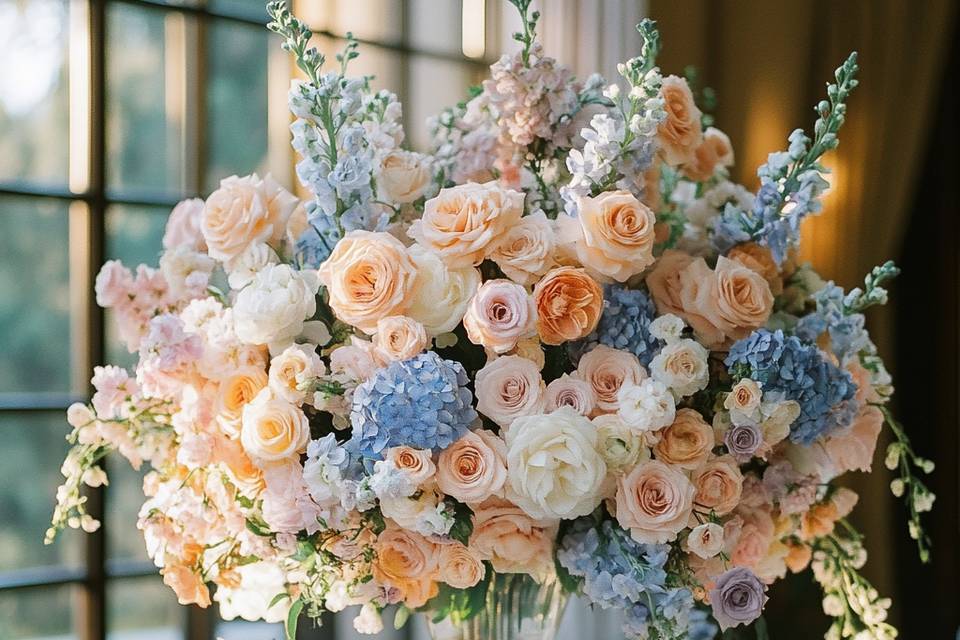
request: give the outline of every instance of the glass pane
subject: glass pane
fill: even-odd
[[[396,93],[401,89],[403,78],[403,54],[370,44],[361,44],[359,50],[359,57],[350,62],[348,74],[353,77],[367,75],[375,76],[371,84],[374,89],[387,89]],[[335,63],[335,55],[343,50],[345,40],[337,38],[316,36],[311,43],[325,54],[331,65]]]
[[[58,200],[0,196],[0,333],[3,337],[3,354],[0,358],[0,392],[66,392],[70,390],[71,378],[69,258],[67,203]]]
[[[0,526],[0,572],[41,566],[62,565],[77,566],[84,533],[72,530],[62,532],[53,545],[43,545],[44,534],[49,525],[55,501],[55,492],[62,479],[60,467],[68,446],[64,438],[69,429],[63,414],[59,412],[32,412],[28,413],[0,413],[0,437],[4,443],[0,450]]]
[[[186,616],[186,609],[179,606],[173,591],[163,584],[160,576],[155,577],[115,580],[109,581],[107,589],[107,640],[180,640],[184,638],[183,624]]]
[[[262,0],[208,0],[208,7],[212,11],[229,15],[235,15],[246,18],[267,21],[268,17],[265,8],[266,2]]]
[[[416,55],[411,58],[409,70],[410,76],[409,85],[404,104],[407,139],[412,147],[419,150],[425,149],[428,143],[427,118],[445,108],[464,100],[467,96],[469,86],[480,81],[479,72],[476,67],[467,63],[451,62],[420,55]]]
[[[307,0],[296,4],[298,15],[316,31],[327,31],[340,35],[350,32],[358,38],[373,41],[399,43],[402,39],[403,5],[401,0],[328,0],[321,2]]]
[[[127,460],[118,455],[111,455],[108,465],[109,482],[106,505],[107,547],[108,559],[112,561],[135,562],[150,562],[145,549],[143,534],[136,526],[139,510],[145,500],[142,487],[143,477],[150,467],[145,463],[139,471],[132,468]]]
[[[71,587],[64,586],[39,589],[4,591],[0,592],[0,638],[7,640],[37,640],[41,638],[61,640],[76,639],[77,635],[73,629],[74,609],[77,604],[74,597],[75,592]]]
[[[33,182],[66,184],[68,163],[68,84],[67,80],[68,14],[66,0],[34,0],[30,2],[0,2],[0,133],[0,180],[25,180]]]
[[[269,47],[279,44],[271,41],[265,28],[218,20],[211,23],[208,46],[209,81],[207,91],[208,106],[207,121],[209,136],[206,181],[207,192],[214,190],[222,178],[233,174],[244,175],[256,171],[263,173],[267,158],[267,64]]]
[[[183,49],[186,39],[184,17],[181,13],[153,9],[122,3],[110,3],[108,7],[107,76],[107,177],[110,190],[161,192],[180,192],[182,188],[181,153],[183,146]]]
[[[409,23],[409,42],[411,47],[416,50],[460,55],[462,47],[462,2],[436,2],[432,0],[410,0],[408,5],[410,13]]]
[[[217,620],[214,635],[217,639],[228,640],[283,640],[285,633],[282,624],[271,624],[263,622],[248,622],[240,620],[229,621]],[[302,618],[300,626],[306,631],[310,624]],[[305,633],[304,637],[309,637],[309,633]],[[298,637],[301,634],[298,629]]]

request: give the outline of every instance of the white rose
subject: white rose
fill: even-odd
[[[273,462],[292,458],[304,451],[310,436],[309,421],[298,407],[282,399],[273,397],[269,389],[263,389],[253,401],[243,407],[240,440],[246,453],[260,461]]]
[[[271,360],[269,372],[269,386],[276,395],[294,404],[301,404],[306,397],[305,383],[325,373],[325,365],[316,352],[314,346],[309,344],[296,344],[288,347],[281,353]]]
[[[390,203],[405,204],[413,202],[422,196],[431,183],[431,170],[429,157],[419,153],[397,150],[386,155],[383,159],[377,181],[380,199]]]
[[[257,273],[262,270],[268,265],[275,264],[280,261],[275,251],[265,243],[255,242],[250,245],[229,266],[228,282],[231,288],[235,290],[242,289],[253,281]]]
[[[653,337],[668,343],[679,340],[686,325],[682,319],[673,314],[668,313],[654,319],[650,324],[648,330]]]
[[[605,414],[592,419],[597,431],[599,452],[606,462],[608,469],[611,473],[618,473],[628,470],[640,462],[650,458],[650,452],[645,443],[642,433],[630,428],[617,414]]]
[[[687,546],[690,551],[702,559],[708,559],[714,557],[723,549],[724,541],[724,530],[722,526],[716,523],[702,523],[691,531],[687,539]]]
[[[453,269],[449,268],[438,255],[416,244],[409,248],[409,256],[416,266],[417,274],[413,286],[412,302],[406,311],[406,315],[420,322],[429,334],[434,336],[450,332],[461,322],[469,304],[481,282],[480,271],[471,266]]]
[[[313,315],[316,309],[315,297],[319,287],[319,283],[314,272],[296,271],[286,264],[268,265],[258,273],[252,282],[237,295],[233,310],[236,334],[242,341],[252,344],[268,344],[290,341],[302,332],[304,320]]]
[[[566,406],[548,415],[535,415],[518,418],[506,433],[508,472],[508,498],[533,518],[539,520],[571,519],[591,513],[602,500],[601,490],[607,471],[606,464],[597,449],[597,432],[591,421]]]
[[[475,385],[477,400],[477,410],[503,428],[508,428],[518,417],[543,413],[545,409],[545,384],[535,363],[519,356],[503,356],[487,363],[477,374]]]
[[[708,359],[709,353],[704,347],[694,340],[682,339],[668,344],[653,359],[650,364],[650,372],[652,377],[668,386],[678,398],[691,395],[705,388],[709,381]]]
[[[654,431],[667,426],[673,423],[676,411],[674,396],[666,386],[661,382],[652,378],[648,378],[637,385],[623,385],[617,395],[619,403],[618,415],[631,427],[640,431]]]

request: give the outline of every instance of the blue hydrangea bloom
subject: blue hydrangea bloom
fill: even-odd
[[[650,361],[661,347],[660,342],[650,334],[649,326],[656,316],[656,307],[645,291],[628,289],[618,285],[609,285],[605,287],[604,308],[596,330],[582,340],[570,343],[569,350],[572,357],[576,360],[599,343],[616,349],[628,351],[636,355],[644,366],[648,366]]]
[[[421,449],[443,450],[463,435],[478,416],[472,405],[472,393],[467,389],[468,375],[459,363],[443,359],[434,352],[427,352],[406,360],[394,362],[357,387],[354,393],[351,414],[353,448],[366,458],[381,459],[384,449],[404,445]]]
[[[797,443],[809,444],[817,438],[851,422],[856,413],[857,405],[854,398],[857,388],[850,374],[827,360],[815,345],[803,343],[798,336],[785,336],[783,332],[759,329],[733,345],[725,361],[727,367],[735,378],[748,377],[762,384],[763,392],[781,392],[786,399],[797,401],[802,412],[791,428],[790,440]]]
[[[636,542],[629,533],[608,519],[598,526],[594,518],[586,517],[574,521],[560,542],[556,560],[573,576],[582,578],[582,591],[592,604],[604,609],[613,608],[626,612],[622,631],[633,638],[648,638],[652,629],[656,629],[657,637],[665,640],[686,638],[694,615],[694,600],[689,589],[667,586],[667,573],[664,567],[669,555],[670,545],[649,545]]]

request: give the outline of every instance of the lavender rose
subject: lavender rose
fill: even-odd
[[[747,462],[763,444],[763,434],[758,426],[752,424],[732,425],[727,431],[724,438],[724,443],[727,447],[730,453],[734,455],[738,462]]]
[[[715,586],[709,593],[714,617],[723,630],[736,626],[749,624],[759,617],[767,600],[766,587],[753,572],[744,567],[736,567],[720,575],[716,580]]]

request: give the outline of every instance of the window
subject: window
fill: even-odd
[[[42,546],[66,445],[64,410],[73,401],[86,399],[91,366],[106,362],[129,365],[134,361],[112,333],[111,318],[96,306],[92,289],[96,272],[106,259],[156,264],[166,215],[178,199],[208,194],[225,175],[271,171],[282,184],[295,189],[285,100],[293,67],[276,39],[265,30],[264,0],[6,0],[0,3],[0,328],[3,356],[0,360],[0,604],[0,639],[75,638],[82,640],[245,640],[283,637],[277,626],[218,622],[212,612],[180,607],[144,554],[142,538],[133,525],[142,499],[139,474],[122,461],[108,461],[111,486],[90,493],[91,513],[99,514],[104,526],[96,534],[64,533],[53,546]],[[410,146],[421,149],[427,140],[426,116],[460,100],[485,71],[499,5],[493,0],[302,0],[294,7],[317,32],[318,47],[333,55],[349,30],[363,43],[354,73],[376,74],[375,84],[401,94]],[[304,629],[304,637],[350,637],[348,620],[338,620],[320,630]]]

